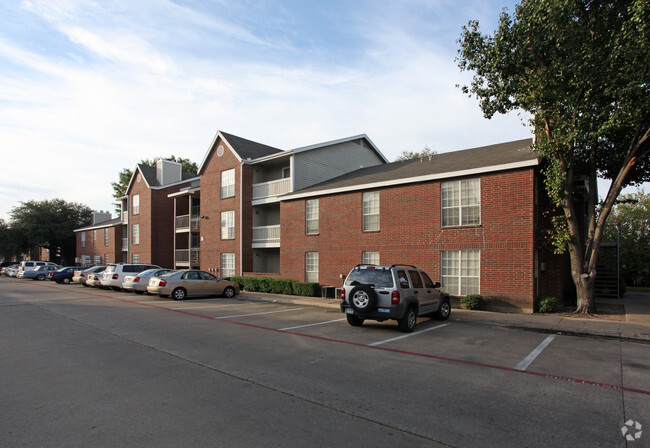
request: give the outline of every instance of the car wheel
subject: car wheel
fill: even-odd
[[[434,317],[439,320],[447,320],[449,317],[451,312],[451,308],[450,304],[448,300],[444,300],[436,312],[434,312]]]
[[[186,292],[183,288],[177,288],[173,290],[172,294],[172,298],[175,300],[183,300],[186,296],[187,293]]]
[[[377,297],[374,289],[366,285],[360,285],[352,289],[349,296],[350,305],[355,310],[361,312],[368,312],[374,309],[377,301]]]
[[[415,327],[417,319],[417,315],[414,307],[412,306],[407,309],[405,316],[402,319],[398,320],[398,325],[400,330],[404,332],[412,332]]]
[[[45,276],[43,274],[40,274],[36,277],[38,281],[39,279],[40,281],[45,280]]]
[[[227,298],[231,298],[235,296],[235,290],[234,288],[229,286],[230,287],[226,287],[223,292],[223,296]]]
[[[360,318],[357,316],[349,314],[346,315],[347,319],[347,322],[352,326],[358,327],[362,325],[364,321],[364,319]]]
[[[70,279],[66,278],[65,278],[62,280],[63,284],[70,284]]]

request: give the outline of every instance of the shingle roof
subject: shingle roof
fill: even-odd
[[[283,150],[259,143],[249,140],[230,134],[224,132],[220,132],[225,139],[235,152],[240,156],[242,160],[251,159],[255,159],[280,152],[283,152]]]
[[[74,232],[86,231],[87,230],[97,229],[111,227],[122,224],[122,220],[121,217],[118,217],[113,219],[90,225],[80,228],[74,230]]]
[[[285,195],[282,199],[293,199],[305,196],[312,196],[320,193],[325,194],[333,190],[353,190],[380,186],[381,184],[390,185],[417,182],[446,177],[468,175],[474,172],[484,172],[537,164],[538,154],[531,149],[532,139],[525,139],[516,141],[458,151],[439,154],[428,157],[384,164],[360,169],[310,187]]]
[[[157,169],[155,166],[151,166],[142,164],[138,164],[137,167],[139,168],[147,183],[151,187],[157,187],[161,186],[161,185],[157,178]],[[198,174],[194,173],[182,172],[181,182],[186,180],[198,177]]]

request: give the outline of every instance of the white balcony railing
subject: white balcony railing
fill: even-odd
[[[123,211],[122,213],[121,220],[122,224],[128,224],[129,220],[128,219],[128,211]]]
[[[129,247],[128,237],[122,239],[122,251],[127,251],[128,253],[128,245]]]
[[[280,225],[272,225],[274,226],[269,226],[253,227],[253,244],[265,243],[270,244],[279,244],[281,240],[281,234]]]
[[[285,178],[287,179],[282,179],[263,183],[253,184],[253,194],[252,198],[253,200],[266,198],[273,197],[288,193],[291,191],[291,178]]]
[[[194,248],[190,249],[176,249],[176,264],[189,265],[189,264],[194,265],[198,265],[200,262],[200,248]]]

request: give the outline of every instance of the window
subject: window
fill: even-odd
[[[140,262],[139,258],[139,254],[132,254],[132,263],[138,263]]]
[[[476,225],[480,224],[480,179],[469,179],[459,181],[443,182],[441,186],[442,220],[442,226]]]
[[[306,234],[319,234],[319,202],[318,198],[313,200],[306,200]]]
[[[380,259],[379,252],[377,251],[363,251],[362,254],[362,264],[380,265]]]
[[[442,285],[449,294],[463,296],[470,294],[480,294],[480,250],[446,250],[441,252],[442,258],[441,270],[442,274]]]
[[[231,277],[235,275],[235,253],[221,253],[221,277]]]
[[[235,195],[235,169],[229,169],[231,170],[221,171],[221,198],[232,197]]]
[[[93,230],[93,247],[96,247],[97,237],[97,230]]]
[[[107,265],[109,264],[109,255],[107,252],[104,257],[104,264]]]
[[[139,224],[134,224],[132,227],[131,243],[135,245],[135,244],[139,244]]]
[[[221,239],[235,239],[235,212],[233,211],[221,212]]]
[[[104,245],[106,248],[109,244],[109,229],[104,229]]]
[[[363,231],[380,231],[380,219],[379,214],[380,210],[379,197],[379,192],[368,192],[363,194]]]
[[[139,200],[139,194],[137,195],[133,195],[132,198],[132,214],[136,215],[139,214],[139,205],[140,207]]]
[[[319,252],[306,252],[306,269],[305,282],[313,282],[317,283],[319,280]]]
[[[86,236],[85,232],[81,232],[81,247],[85,247],[86,245]]]

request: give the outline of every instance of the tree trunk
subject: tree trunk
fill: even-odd
[[[596,310],[594,292],[594,288],[596,273],[594,270],[591,274],[579,274],[577,280],[574,275],[574,282],[576,286],[577,300],[577,304],[576,313],[585,314],[595,314]]]

